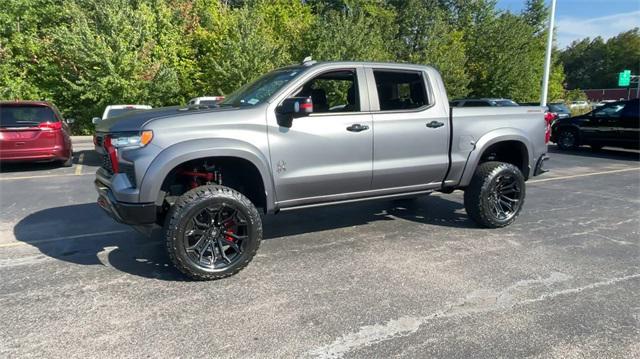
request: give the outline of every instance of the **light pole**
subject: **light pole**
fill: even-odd
[[[553,35],[555,15],[556,0],[551,0],[551,5],[549,22],[547,43],[545,59],[541,99],[541,106],[546,106],[547,102],[548,92],[548,85],[550,72],[551,60],[551,56],[553,41]]]

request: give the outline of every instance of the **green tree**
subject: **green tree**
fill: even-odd
[[[445,11],[439,8],[434,8],[427,6],[433,1],[417,0],[409,0],[398,3],[398,36],[396,56],[397,60],[413,63],[428,64],[439,69],[446,84],[449,96],[453,98],[466,96],[469,92],[468,85],[470,81],[465,65],[467,60],[465,45],[463,41],[464,33],[451,25],[447,20],[447,15]]]

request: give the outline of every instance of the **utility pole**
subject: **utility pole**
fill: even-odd
[[[546,106],[547,102],[548,90],[548,85],[550,72],[551,60],[551,55],[553,43],[553,36],[555,17],[556,0],[551,0],[550,18],[549,19],[548,34],[546,52],[544,67],[544,71],[542,88],[541,101],[541,106]]]

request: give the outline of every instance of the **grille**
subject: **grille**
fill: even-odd
[[[102,168],[104,168],[109,174],[113,174],[113,170],[112,163],[108,154],[104,154],[102,157]]]

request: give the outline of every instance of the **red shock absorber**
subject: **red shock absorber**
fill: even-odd
[[[198,187],[200,184],[197,180],[203,180],[206,182],[213,182],[215,178],[215,174],[210,172],[198,172],[197,168],[194,168],[192,171],[184,170],[179,171],[178,174],[185,176],[190,177],[190,181],[189,185],[191,189]]]

